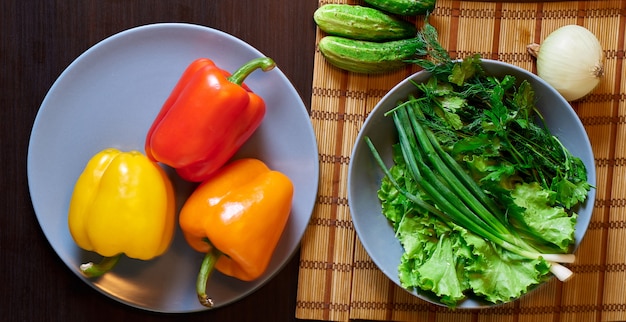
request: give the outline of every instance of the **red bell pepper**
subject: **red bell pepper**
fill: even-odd
[[[251,60],[231,75],[218,67],[211,60],[204,58],[197,59],[189,65],[165,102],[147,134],[145,145],[146,154],[149,158],[174,168],[183,179],[194,182],[200,182],[206,179],[229,160],[250,137],[258,127],[264,117],[266,108],[263,99],[248,88],[242,81],[257,68],[267,72],[275,67],[274,61],[268,56]]]

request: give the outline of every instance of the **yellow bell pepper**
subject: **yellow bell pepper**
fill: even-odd
[[[95,252],[105,257],[100,264],[89,263],[81,265],[81,270],[85,276],[94,277],[104,274],[116,264],[122,254],[134,259],[149,260],[164,253],[171,243],[174,234],[175,218],[175,199],[172,184],[163,169],[157,164],[138,151],[122,152],[116,149],[110,148],[101,151],[91,158],[76,182],[70,201],[68,216],[69,229],[72,237],[78,246],[86,250]]]

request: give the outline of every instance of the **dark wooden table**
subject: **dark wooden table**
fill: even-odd
[[[275,60],[281,69],[292,82],[309,109],[310,103],[315,37],[315,28],[312,15],[317,6],[317,0],[1,0],[0,5],[0,122],[1,165],[0,186],[0,317],[3,321],[286,321],[295,320],[295,311],[298,269],[298,253],[275,278],[253,294],[233,304],[210,311],[186,314],[155,314],[123,305],[101,294],[80,280],[63,263],[51,247],[41,230],[32,207],[28,189],[26,168],[27,150],[31,127],[43,98],[60,73],[77,57],[91,46],[111,35],[133,27],[156,22],[188,22],[207,26],[227,32],[247,42]]]

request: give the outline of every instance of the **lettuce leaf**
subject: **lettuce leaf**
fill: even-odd
[[[450,306],[454,306],[460,300],[465,298],[463,285],[466,278],[463,271],[463,267],[457,266],[458,262],[453,239],[443,235],[440,238],[435,248],[430,257],[426,259],[422,265],[417,270],[419,278],[419,285],[423,290],[432,291],[441,298],[442,303],[448,304]]]
[[[487,300],[494,303],[503,303],[519,297],[527,292],[529,288],[547,279],[547,275],[549,272],[549,264],[543,260],[530,260],[519,256],[495,246],[481,238],[472,234],[466,233],[464,238],[468,244],[472,246],[474,258],[467,267],[469,282],[475,294],[483,296]]]
[[[554,192],[543,189],[538,183],[523,183],[515,186],[511,193],[514,203],[525,209],[522,216],[527,226],[531,228],[535,234],[542,236],[543,239],[556,245],[565,253],[574,242],[574,234],[577,217],[576,213],[570,214],[562,207],[554,205]]]

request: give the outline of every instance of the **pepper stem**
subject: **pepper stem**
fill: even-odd
[[[276,66],[274,61],[268,57],[259,57],[261,58],[256,58],[249,61],[242,66],[229,77],[228,78],[229,81],[236,84],[241,85],[246,77],[250,74],[257,69],[261,68],[264,72],[268,71],[272,69]]]
[[[217,261],[222,254],[217,248],[213,247],[209,252],[207,252],[202,262],[199,273],[197,279],[196,286],[197,296],[200,303],[204,306],[211,308],[214,304],[212,299],[207,296],[206,292],[206,288],[208,280]]]
[[[82,274],[86,277],[90,278],[99,277],[112,269],[118,262],[121,256],[121,252],[120,254],[113,256],[109,257],[105,257],[97,264],[91,262],[80,265],[80,270]]]

